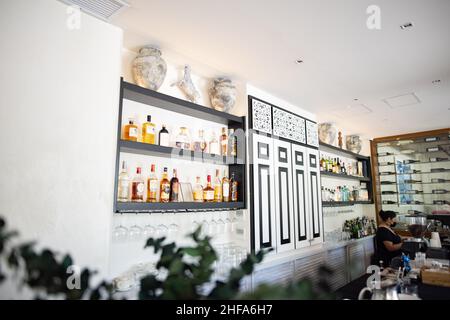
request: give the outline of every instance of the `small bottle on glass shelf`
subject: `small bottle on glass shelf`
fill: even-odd
[[[169,201],[172,202],[178,202],[179,200],[179,181],[177,177],[177,170],[175,169],[173,169],[173,176],[170,182],[170,192]]]
[[[205,202],[213,202],[214,200],[214,189],[211,185],[211,175],[208,175],[207,178],[207,184],[205,188],[203,190],[203,198]]]
[[[209,153],[214,154],[220,155],[220,150],[219,143],[214,132],[213,132],[211,137],[211,141],[209,143]]]
[[[155,144],[155,124],[151,122],[151,115],[147,115],[147,122],[145,122],[142,126],[142,142],[145,143],[151,144]]]
[[[220,177],[220,173],[219,169],[216,169],[216,174],[214,184],[214,202],[222,202],[223,198],[222,191],[222,185]]]
[[[203,196],[203,188],[201,184],[200,177],[197,176],[196,178],[196,182],[193,189],[193,198],[194,202],[202,202],[204,201]]]
[[[170,196],[170,181],[168,180],[167,171],[167,167],[165,167],[164,170],[161,181],[160,182],[160,202],[166,203],[169,202]]]
[[[155,166],[153,163],[151,166],[151,170],[150,175],[147,181],[147,202],[153,202],[151,203],[157,202],[158,182],[158,180],[155,171]]]
[[[145,184],[144,179],[141,174],[141,167],[137,167],[136,171],[136,175],[133,179],[132,182],[132,186],[131,191],[132,189],[131,196],[131,200],[135,202],[144,202]]]
[[[233,129],[229,129],[229,133],[228,137],[230,149],[230,156],[236,157],[237,155],[237,138],[235,135],[235,130]]]
[[[132,118],[130,118],[128,123],[124,128],[124,140],[132,141],[136,142],[138,138],[138,126],[134,124],[134,119]]]
[[[164,146],[169,147],[170,145],[170,136],[168,130],[167,130],[165,125],[163,123],[162,128],[159,132],[159,134],[158,141],[160,146]]]
[[[185,127],[180,127],[180,131],[176,138],[175,144],[177,148],[183,149],[190,150],[190,141],[187,128]]]
[[[226,175],[226,171],[224,171],[224,174],[222,180],[222,190],[223,202],[229,202],[230,200],[230,182],[227,176]]]
[[[231,199],[232,202],[237,202],[238,200],[239,195],[238,192],[238,183],[235,178],[235,174],[234,171],[231,175],[230,182],[229,180],[230,185],[230,189]]]
[[[223,127],[222,129],[222,133],[220,139],[221,155],[223,156],[227,156],[228,144],[227,128]]]
[[[130,195],[130,178],[127,171],[127,166],[125,161],[122,161],[122,169],[119,175],[118,182],[118,201],[121,202],[125,202],[129,201]]]
[[[203,130],[199,130],[197,138],[195,140],[193,145],[194,151],[199,152],[206,152],[206,147],[207,145],[204,136],[204,132]]]

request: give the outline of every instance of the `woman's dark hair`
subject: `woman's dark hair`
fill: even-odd
[[[387,221],[390,217],[392,219],[396,217],[396,213],[393,211],[386,211],[380,210],[379,215],[383,221]]]

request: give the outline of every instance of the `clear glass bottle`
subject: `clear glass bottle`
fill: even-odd
[[[231,175],[230,182],[230,186],[231,200],[232,202],[236,202],[238,201],[239,193],[238,186],[238,182],[235,178],[235,174],[234,171]]]
[[[204,201],[203,196],[203,186],[202,188],[200,177],[197,176],[196,178],[196,182],[193,188],[193,198],[195,202],[202,202]]]
[[[158,180],[155,171],[155,166],[153,163],[151,166],[151,170],[150,175],[147,181],[147,202],[157,202],[158,184]]]
[[[175,143],[176,147],[182,149],[190,150],[190,139],[188,133],[188,131],[186,127],[180,127],[180,131],[176,138]]]
[[[131,196],[131,200],[135,202],[143,202],[144,200],[145,187],[145,183],[144,179],[141,174],[141,167],[137,167],[136,171],[136,175],[133,179],[132,181]]]
[[[208,175],[207,178],[207,184],[205,188],[203,190],[203,198],[205,202],[213,202],[214,200],[214,189],[211,185],[211,175]]]
[[[206,148],[207,144],[205,139],[204,136],[204,132],[203,130],[199,130],[198,135],[195,140],[193,146],[194,151],[199,152],[206,152]]]
[[[122,160],[122,169],[119,175],[118,182],[118,201],[121,202],[126,202],[130,200],[130,178],[128,174],[126,162]]]
[[[220,145],[221,153],[219,153],[223,156],[225,156],[227,155],[228,145],[228,141],[227,128],[223,127],[222,129],[222,133],[220,137]]]
[[[234,135],[235,131],[234,129],[229,129],[229,133],[228,135],[230,150],[230,155],[234,157],[237,156],[237,137]]]
[[[136,142],[138,138],[138,126],[134,124],[134,119],[132,118],[130,118],[128,123],[124,128],[124,140],[134,141]]]
[[[155,124],[151,122],[151,115],[147,115],[147,122],[145,122],[142,126],[142,142],[145,143],[151,144],[155,144]]]
[[[219,143],[216,137],[216,134],[213,132],[211,136],[211,139],[209,143],[209,153],[214,154],[220,155],[220,148]]]

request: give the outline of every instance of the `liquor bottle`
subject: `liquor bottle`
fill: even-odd
[[[403,163],[406,164],[411,164],[420,162],[420,160],[416,160],[408,159],[409,160],[404,160]]]
[[[344,162],[342,162],[341,167],[341,174],[345,174],[346,175],[347,174],[346,167]]]
[[[199,152],[206,152],[206,146],[207,146],[206,142],[204,138],[204,132],[203,130],[199,130],[197,138],[195,140],[193,145],[194,151]]]
[[[163,203],[169,202],[170,196],[170,183],[167,176],[167,167],[165,167],[164,170],[161,181],[160,182],[160,202],[165,202]]]
[[[145,122],[142,126],[142,142],[144,143],[155,144],[155,124],[151,122],[151,115],[147,115],[147,122]]]
[[[320,160],[320,171],[324,171],[324,161],[325,163],[323,156],[322,156]]]
[[[209,153],[214,154],[220,154],[220,149],[219,144],[216,137],[215,133],[213,131],[212,135],[211,140],[209,143]]]
[[[333,167],[331,158],[328,158],[327,161],[327,166],[328,170],[326,171],[330,172],[333,172]]]
[[[175,144],[177,148],[186,149],[186,150],[190,150],[191,146],[190,139],[188,133],[188,129],[185,127],[180,127],[180,131],[176,138]]]
[[[203,190],[203,198],[205,202],[213,202],[214,200],[214,188],[212,188],[211,183],[211,175],[208,175],[207,178],[207,184],[205,188]]]
[[[229,129],[229,133],[228,138],[230,142],[229,141],[230,149],[230,155],[234,157],[237,156],[237,139],[235,135],[234,136],[235,130],[233,129]]]
[[[220,177],[220,173],[218,169],[217,168],[214,184],[214,202],[222,202],[223,198],[222,191],[222,185]]]
[[[435,157],[433,158],[429,158],[429,161],[432,162],[447,161],[450,159],[446,158]]]
[[[157,202],[158,182],[158,180],[155,171],[155,166],[153,163],[151,166],[151,170],[150,175],[147,181],[147,202]]]
[[[193,189],[193,198],[195,202],[203,202],[203,188],[200,181],[200,177],[197,176],[196,178],[196,182]]]
[[[173,169],[173,176],[170,182],[170,194],[169,198],[170,202],[178,202],[179,200],[179,181],[177,177],[177,173],[176,169]]]
[[[124,140],[135,141],[137,141],[138,135],[138,129],[137,125],[134,124],[134,120],[130,118],[129,121],[129,122],[124,128]]]
[[[136,175],[133,179],[132,182],[132,186],[131,191],[132,189],[131,196],[131,200],[137,202],[142,202],[144,201],[145,183],[144,179],[141,174],[141,167],[137,167],[136,171]]]
[[[231,175],[230,182],[229,180],[230,185],[231,201],[233,202],[237,202],[238,200],[238,183],[235,178],[235,174],[234,171]]]
[[[119,175],[118,182],[118,201],[121,202],[125,202],[129,201],[130,195],[130,178],[128,174],[127,169],[126,163],[124,160],[122,163],[122,170]]]
[[[230,182],[227,176],[225,170],[224,173],[222,180],[222,190],[223,202],[229,202],[230,200]]]
[[[220,138],[221,155],[223,156],[227,156],[228,142],[227,130],[224,126],[222,129],[222,134]]]
[[[160,146],[164,146],[169,147],[170,143],[170,136],[168,130],[167,130],[165,125],[163,123],[162,128],[159,132],[159,136],[158,138],[159,144]]]

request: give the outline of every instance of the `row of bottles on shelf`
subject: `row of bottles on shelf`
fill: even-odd
[[[375,220],[364,216],[362,218],[358,217],[354,219],[348,220],[345,221],[343,227],[343,231],[350,233],[350,238],[355,239],[363,238],[363,237],[375,234],[376,232],[376,225]]]
[[[181,184],[177,176],[177,170],[173,169],[173,177],[169,180],[166,166],[164,169],[160,180],[155,173],[155,166],[153,163],[148,178],[143,177],[141,166],[136,168],[136,175],[131,179],[128,173],[126,162],[122,161],[122,169],[119,175],[118,184],[118,202],[147,202],[151,203],[160,202],[164,203],[171,202],[193,201],[196,202],[238,202],[238,182],[236,181],[234,171],[229,179],[224,172],[222,179],[220,177],[220,172],[217,168],[213,186],[211,179],[211,175],[207,175],[207,183],[205,187],[202,187],[201,178],[197,176],[193,189],[190,183],[185,184]]]
[[[151,122],[151,116],[147,115],[147,122],[143,123],[140,129],[135,123],[134,119],[130,117],[128,124],[125,125],[123,129],[123,140],[153,144],[157,144],[161,146],[172,147],[199,152],[205,152],[225,156],[237,156],[237,140],[234,129],[228,129],[224,126],[218,140],[216,132],[212,131],[208,140],[206,139],[204,130],[198,130],[198,133],[192,141],[191,136],[187,127],[180,127],[179,132],[176,136],[174,142],[171,141],[171,136],[165,124],[163,124],[161,129],[158,134],[158,141],[156,141],[156,125]]]
[[[423,201],[416,200],[412,200],[408,199],[409,200],[401,200],[399,204],[397,201],[389,200],[382,200],[382,204],[385,204],[390,205],[388,204],[396,205],[400,204],[401,205],[450,205],[450,201],[446,200],[432,200],[432,202],[427,203]]]
[[[322,172],[328,172],[338,174],[348,175],[355,176],[363,176],[363,165],[361,161],[349,161],[346,163],[338,158],[326,157],[322,155],[320,161],[320,168]]]
[[[322,185],[322,200],[326,202],[342,202],[363,201],[369,201],[367,189],[362,188],[358,186],[349,187],[345,186],[338,186],[334,188],[326,188]]]
[[[401,160],[397,160],[397,162],[391,161],[382,161],[378,163],[380,167],[381,166],[389,166],[397,164],[400,165],[418,164],[425,163],[439,162],[448,161],[450,160],[449,158],[435,157],[430,157],[428,161],[427,160],[407,159],[400,161]]]

